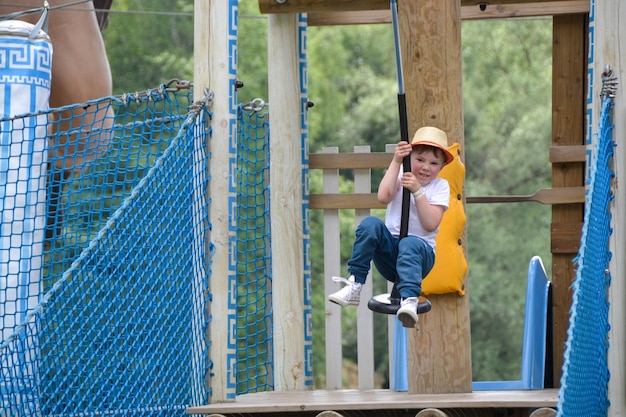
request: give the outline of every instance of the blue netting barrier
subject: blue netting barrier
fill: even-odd
[[[208,97],[194,104],[189,83],[173,82],[150,91],[103,99],[47,111],[0,120],[3,141],[0,156],[0,199],[3,204],[1,238],[16,250],[0,258],[0,303],[4,336],[0,348],[0,416],[40,416],[99,415],[184,416],[187,405],[208,402],[210,391],[207,382],[211,366],[208,356],[208,276],[213,248],[206,238],[208,227],[208,157],[205,149],[210,135]],[[31,143],[42,139],[49,144],[46,155]],[[21,139],[20,149],[5,152],[18,135]],[[32,169],[33,160],[46,160],[45,169]],[[28,300],[34,297],[39,301],[33,307]],[[46,203],[42,212],[40,203],[42,194]]]
[[[570,315],[570,324],[566,345],[558,406],[558,416],[577,417],[606,416],[609,405],[608,394],[609,369],[607,360],[609,324],[608,320],[609,306],[607,292],[611,279],[608,267],[611,256],[609,249],[609,238],[612,232],[609,205],[613,198],[611,190],[611,180],[614,175],[611,165],[615,145],[612,135],[614,126],[611,121],[611,110],[613,103],[611,96],[603,96],[602,105],[592,164],[590,168],[590,181],[585,212],[580,249],[575,261],[577,266],[576,277],[573,286],[573,299]]]
[[[235,217],[237,221],[237,363],[237,394],[273,390],[272,364],[271,271],[269,181],[269,129],[268,116],[262,104],[256,102],[256,107],[239,105],[237,114],[238,130],[237,153],[237,204]]]

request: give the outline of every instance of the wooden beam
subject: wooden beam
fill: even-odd
[[[585,202],[585,187],[580,187],[570,187],[547,189],[543,189],[531,195],[510,195],[488,196],[470,196],[466,197],[466,204],[499,203],[508,203],[531,202],[553,205],[562,204],[573,204]],[[356,193],[352,194],[342,193],[325,193],[321,194],[311,193],[309,203],[311,209],[381,209],[387,207],[379,202],[375,193],[361,194]],[[554,226],[552,230],[561,230],[558,226]]]
[[[215,403],[187,408],[187,413],[195,415],[201,414],[215,416],[221,415],[296,416],[327,415],[324,411],[337,410],[345,415],[397,415],[390,410],[400,411],[406,415],[406,410],[417,410],[430,408],[449,409],[457,416],[463,415],[470,416],[484,415],[480,411],[493,410],[492,416],[503,415],[503,409],[510,416],[528,416],[531,409],[543,407],[555,407],[559,401],[558,390],[553,389],[535,390],[516,390],[480,391],[469,393],[446,393],[439,395],[414,395],[388,389],[360,390],[308,390],[287,392],[267,391],[238,395],[233,403]],[[377,413],[371,413],[375,410],[381,410]]]
[[[383,209],[387,206],[378,201],[377,195],[373,193],[369,194],[336,194],[332,193],[320,194],[315,194],[311,193],[309,197],[309,204],[311,209]]]
[[[579,252],[583,222],[575,222],[571,223],[551,223],[551,252],[554,254],[564,254],[575,255]]]
[[[587,49],[586,42],[588,34],[587,24],[588,18],[584,15],[564,15],[554,17],[553,22],[552,129],[552,147],[585,146],[585,117],[587,62]],[[572,253],[552,252],[553,316],[553,345],[554,349],[553,380],[556,386],[560,382],[569,318],[572,295],[571,286],[576,274]],[[584,186],[585,163],[552,163],[552,188]],[[569,224],[582,222],[584,214],[584,204],[552,206],[552,219],[553,229],[558,224]]]
[[[549,159],[551,163],[585,162],[586,162],[587,158],[587,148],[583,145],[567,145],[565,146],[554,146],[550,147],[549,154]]]
[[[349,11],[339,12],[335,11],[327,12],[312,12],[307,14],[307,23],[309,27],[320,26],[349,25],[372,24],[387,24],[391,22],[391,18],[389,10],[372,10],[368,11]]]
[[[366,169],[387,168],[393,154],[386,152],[373,152],[368,154],[346,153],[337,154],[315,153],[309,155],[309,169]],[[549,151],[549,159],[551,163],[585,162],[587,157],[587,148],[583,145],[572,145],[570,146],[552,146]]]
[[[318,12],[341,11],[376,10],[389,9],[390,5],[389,0],[259,0],[259,7],[262,14],[285,13],[303,13]]]
[[[477,5],[471,5],[463,6],[461,10],[461,20],[472,20],[502,18],[546,16],[552,16],[564,14],[580,14],[589,12],[589,0],[569,0],[567,1],[553,1],[534,4],[529,3],[501,4],[489,4],[484,10]],[[344,25],[390,23],[390,13],[388,9],[382,10],[350,11],[334,11],[308,12],[308,26],[315,26]]]
[[[309,169],[362,169],[387,168],[394,154],[383,152],[379,153],[366,153],[360,154],[354,153],[332,154],[324,153],[320,154],[318,153],[309,155]]]
[[[589,0],[556,0],[558,1],[536,2],[529,2],[517,1],[506,4],[493,4],[491,3],[484,8],[475,5],[471,6],[467,5],[462,8],[462,19],[479,19],[502,18],[545,16],[551,16],[565,14],[577,14],[589,12]]]
[[[389,10],[390,6],[389,0],[259,0],[259,9],[262,14],[287,13],[315,13],[342,12],[372,10]],[[461,6],[470,8],[474,8],[481,12],[498,14],[501,7],[513,5],[517,5],[517,7],[524,7],[524,5],[535,5],[539,8],[544,4],[552,3],[557,4],[563,4],[562,10],[566,10],[571,0],[492,0],[488,1],[466,0],[461,0]],[[568,13],[579,13],[572,11]],[[586,5],[588,10],[589,4]]]
[[[466,203],[503,203],[526,202],[535,202],[543,204],[555,205],[566,204],[585,203],[585,187],[580,186],[578,187],[567,187],[542,189],[530,195],[504,195],[494,196],[472,197],[467,197]]]

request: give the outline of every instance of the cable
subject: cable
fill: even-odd
[[[75,8],[74,6],[91,1],[92,0],[78,0],[73,2],[48,8],[50,11],[60,9],[71,11],[90,12],[94,11],[97,12],[113,14],[128,14],[164,16],[181,17],[193,17],[193,13],[181,12],[159,11],[124,10],[104,9],[99,8],[93,9]],[[10,4],[0,4],[0,8],[5,7],[22,8],[25,10],[21,14],[35,13],[41,11],[42,7],[36,5],[14,4],[8,3]],[[5,20],[7,19],[1,18],[0,20]]]

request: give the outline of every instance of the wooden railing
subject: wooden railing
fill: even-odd
[[[341,275],[340,236],[340,209],[348,208],[355,209],[355,222],[357,223],[370,214],[371,203],[371,168],[382,168],[388,166],[390,154],[380,153],[369,153],[369,147],[355,147],[353,154],[338,154],[338,148],[325,148],[322,154],[312,154],[309,161],[311,169],[323,169],[323,194],[310,194],[310,204],[312,209],[323,209],[324,253],[324,277],[325,307],[326,389],[343,389],[342,373],[343,369],[341,307],[328,301],[327,296],[342,286],[331,281],[330,277]],[[373,314],[367,307],[367,301],[372,295],[372,285],[365,285],[361,294],[361,302],[358,308],[357,323],[358,389],[375,389],[375,379]],[[354,194],[339,194],[339,168],[354,170]],[[368,281],[372,278],[370,272]]]

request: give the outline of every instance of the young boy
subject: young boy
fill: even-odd
[[[385,222],[374,216],[367,217],[359,225],[356,230],[352,256],[348,263],[349,279],[333,277],[335,282],[344,282],[346,286],[329,296],[329,300],[342,306],[359,305],[360,292],[370,268],[371,260],[384,278],[394,283],[398,277],[397,289],[401,298],[401,305],[396,315],[404,327],[416,327],[418,321],[417,304],[423,278],[431,271],[435,260],[435,240],[443,215],[449,204],[450,188],[446,179],[436,178],[442,168],[453,160],[454,156],[447,150],[447,135],[436,127],[421,127],[415,134],[410,144],[404,141],[397,143],[392,160],[379,186],[377,200],[387,205]],[[408,236],[400,238],[403,187],[411,191]],[[403,172],[403,158],[410,154],[411,172]]]

